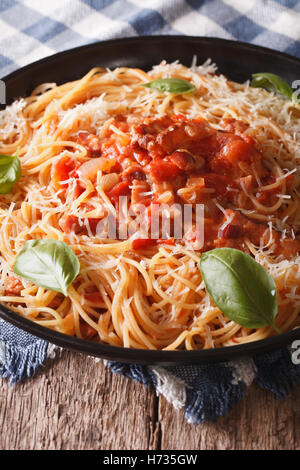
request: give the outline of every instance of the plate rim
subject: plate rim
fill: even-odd
[[[101,343],[97,343],[64,334],[39,325],[21,316],[0,303],[0,318],[31,334],[63,348],[114,361],[118,361],[126,363],[170,365],[179,364],[190,364],[228,361],[233,358],[259,354],[279,348],[285,347],[296,339],[300,339],[300,327],[291,331],[267,338],[247,343],[224,347],[201,350],[182,350],[170,351],[127,348]],[[114,45],[138,42],[174,40],[199,42],[199,44],[208,43],[226,44],[234,48],[255,51],[261,54],[274,55],[293,62],[300,66],[300,58],[286,53],[262,46],[251,44],[245,42],[212,37],[173,35],[147,35],[145,36],[133,36],[94,42],[65,50],[49,55],[9,73],[1,79],[5,82],[10,81],[27,71],[55,61],[63,56],[75,54],[103,46],[107,47]]]
[[[21,73],[34,67],[39,66],[45,63],[53,61],[65,55],[70,55],[84,50],[96,48],[102,45],[107,46],[113,45],[118,43],[123,44],[127,42],[134,42],[136,41],[141,42],[155,40],[162,40],[173,39],[182,41],[186,41],[190,40],[195,41],[199,41],[204,43],[213,41],[217,43],[225,43],[236,49],[242,48],[266,54],[275,54],[289,60],[297,62],[300,67],[300,58],[287,53],[263,46],[249,43],[242,41],[226,39],[210,36],[195,36],[173,35],[146,35],[144,36],[133,36],[93,42],[83,45],[67,49],[44,57],[19,68],[0,78],[1,80],[6,81],[10,80]]]

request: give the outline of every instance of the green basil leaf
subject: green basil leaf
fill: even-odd
[[[230,248],[220,248],[206,252],[201,255],[200,268],[205,285],[208,292],[221,311],[230,319],[242,326],[250,328],[259,328],[271,324],[278,333],[278,329],[273,324],[277,311],[277,291],[275,283],[271,275],[258,263],[249,255],[239,250]]]
[[[160,92],[166,92],[178,94],[188,93],[196,89],[195,85],[188,81],[181,79],[173,78],[168,79],[158,79],[142,85],[148,88],[154,89]]]
[[[252,78],[251,85],[253,87],[259,88],[263,88],[270,92],[274,92],[282,95],[292,99],[293,90],[290,86],[285,80],[278,76],[274,74],[270,73],[255,73],[257,74],[252,74]]]
[[[60,292],[67,296],[67,288],[78,275],[80,268],[80,264],[78,259],[71,248],[65,243],[60,241],[49,239],[42,239],[40,240],[31,240],[27,242],[24,247],[18,255],[15,262],[14,271],[19,276],[29,280],[35,284],[42,287],[53,291]]]
[[[6,194],[11,192],[14,183],[18,181],[21,176],[21,165],[20,160],[18,156],[18,150],[14,156],[8,156],[0,153],[0,194]]]

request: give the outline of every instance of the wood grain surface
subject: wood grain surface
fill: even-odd
[[[300,449],[300,403],[299,388],[294,390],[289,398],[277,402],[271,394],[252,386],[246,398],[231,411],[228,416],[220,419],[215,423],[203,423],[196,426],[188,424],[185,420],[183,411],[177,411],[162,397],[156,397],[154,391],[121,376],[114,374],[102,363],[82,355],[63,351],[61,355],[36,375],[33,379],[10,388],[5,380],[0,380],[0,449],[94,449],[126,449],[130,450],[139,449],[153,450],[158,449],[181,450],[200,449]]]

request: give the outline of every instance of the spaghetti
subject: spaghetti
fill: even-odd
[[[251,254],[274,278],[278,292],[278,312],[275,324],[284,332],[300,326],[300,284],[299,229],[300,225],[299,172],[300,144],[299,111],[288,102],[266,91],[230,81],[216,72],[215,65],[208,61],[203,65],[188,68],[178,63],[157,65],[150,72],[122,67],[112,71],[95,68],[81,79],[61,85],[44,84],[35,89],[31,96],[15,102],[0,113],[0,152],[10,156],[19,149],[23,177],[14,185],[11,193],[0,196],[0,240],[1,282],[0,301],[21,315],[41,325],[66,334],[118,346],[149,349],[200,349],[230,345],[262,339],[274,334],[272,326],[256,329],[245,328],[229,320],[215,305],[206,291],[198,265],[202,251],[224,246],[235,247]],[[204,245],[196,250],[193,244],[198,228],[194,223],[182,239],[176,239],[170,228],[169,239],[140,238],[134,235],[124,239],[99,237],[98,224],[105,216],[119,214],[121,196],[127,197],[129,206],[144,205],[148,219],[155,207],[162,205],[204,204]],[[14,259],[28,240],[45,238],[65,241],[80,259],[80,273],[68,290],[68,297],[35,285],[13,274]],[[178,78],[193,82],[195,91],[184,94],[160,93],[140,85],[159,78]]]

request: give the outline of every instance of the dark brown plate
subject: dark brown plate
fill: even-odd
[[[193,55],[197,55],[199,64],[210,58],[218,65],[220,71],[233,80],[242,82],[250,78],[253,72],[271,72],[279,75],[289,82],[299,79],[300,67],[300,60],[296,58],[280,52],[244,43],[213,38],[172,36],[152,36],[123,39],[101,42],[77,48],[54,55],[29,65],[5,77],[8,104],[14,99],[30,94],[34,87],[44,82],[52,82],[61,83],[79,78],[93,67],[98,66],[113,68],[120,66],[137,67],[147,70],[164,59],[170,62],[177,60],[188,66],[192,63]],[[60,346],[69,349],[112,360],[133,363],[166,365],[217,362],[231,359],[250,354],[258,354],[291,344],[293,340],[300,338],[300,329],[262,340],[246,344],[208,350],[192,351],[163,351],[141,350],[116,347],[84,340],[62,334],[36,324],[0,305],[0,317],[20,328]]]

